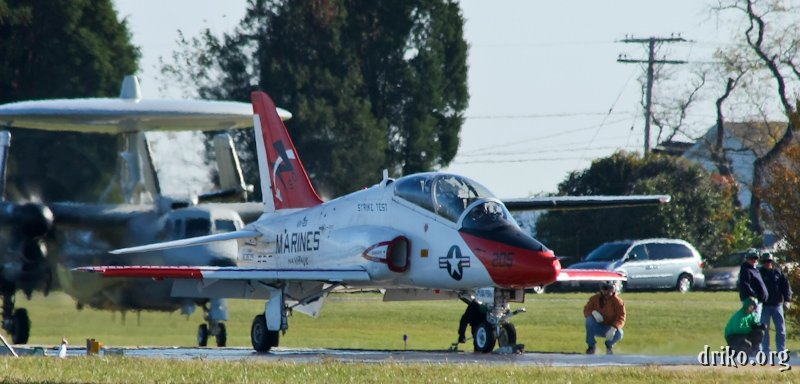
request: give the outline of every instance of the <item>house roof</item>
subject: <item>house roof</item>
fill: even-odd
[[[743,148],[726,148],[726,150],[748,149],[752,150],[757,157],[763,156],[771,149],[784,133],[788,125],[788,122],[727,122],[724,126],[726,136],[730,138],[734,138],[742,144]],[[707,132],[702,139],[698,140],[699,144],[704,146],[708,146],[716,141],[717,134],[716,125],[713,125]]]

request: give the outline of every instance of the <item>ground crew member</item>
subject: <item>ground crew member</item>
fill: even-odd
[[[606,354],[613,355],[613,346],[623,338],[623,328],[626,318],[625,306],[623,300],[619,297],[611,283],[603,283],[600,288],[600,292],[592,296],[585,306],[583,311],[585,319],[587,349],[585,354],[594,354],[596,342],[595,338],[599,336],[605,337]]]

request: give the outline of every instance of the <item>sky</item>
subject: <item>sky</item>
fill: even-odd
[[[626,37],[668,37],[677,34],[693,42],[663,45],[657,57],[690,62],[670,69],[679,78],[689,78],[693,70],[712,60],[714,50],[732,40],[726,24],[710,14],[709,7],[717,1],[693,0],[644,1],[637,0],[591,1],[464,0],[460,2],[465,20],[465,38],[470,46],[468,83],[470,98],[457,156],[444,170],[469,177],[483,184],[501,198],[522,197],[555,191],[571,171],[587,169],[593,159],[607,156],[618,150],[642,152],[644,140],[639,78],[643,72],[641,65],[617,63],[617,58],[623,53],[630,59],[645,59],[648,55],[643,45],[619,42]],[[242,0],[116,0],[115,5],[120,17],[127,18],[135,44],[141,48],[140,76],[144,96],[174,98],[183,95],[177,87],[162,82],[159,76],[159,56],[168,59],[175,48],[179,29],[187,37],[197,36],[204,27],[218,34],[232,30],[244,15],[246,2]],[[706,98],[689,111],[688,121],[698,133],[714,124],[713,98]],[[661,93],[681,93],[676,85],[664,84]]]

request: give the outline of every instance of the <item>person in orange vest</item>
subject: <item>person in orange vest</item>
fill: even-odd
[[[587,347],[586,354],[595,354],[596,337],[605,337],[606,354],[612,355],[614,345],[622,339],[624,334],[623,329],[625,323],[626,317],[624,302],[619,296],[611,283],[606,282],[601,285],[600,292],[592,296],[584,307],[584,312],[586,331],[586,339]]]

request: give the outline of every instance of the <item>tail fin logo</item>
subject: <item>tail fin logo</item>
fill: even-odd
[[[275,104],[267,94],[259,91],[251,93],[254,115],[254,126],[262,187],[262,191],[272,191],[264,194],[265,211],[286,209],[305,208],[320,205],[322,201],[315,191],[304,168],[299,155],[277,111]]]
[[[283,185],[287,184],[283,178],[282,173],[289,172],[290,176],[291,176],[294,169],[290,160],[295,160],[296,158],[294,151],[290,149],[286,149],[282,141],[277,141],[273,143],[273,148],[277,151],[278,156],[272,168],[272,179],[277,181],[279,177]],[[275,198],[282,202],[283,202],[281,191],[276,185],[274,189],[275,191]]]

